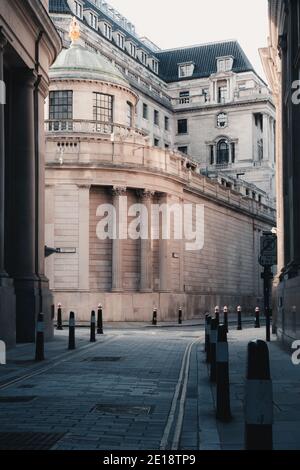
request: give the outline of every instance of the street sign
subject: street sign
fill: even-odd
[[[265,266],[272,266],[277,264],[277,237],[275,234],[268,232],[264,232],[260,240],[260,257],[259,261],[260,265]]]

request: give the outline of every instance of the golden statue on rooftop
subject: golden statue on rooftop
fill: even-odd
[[[80,35],[80,27],[78,22],[75,17],[73,17],[69,28],[69,37],[71,38],[72,42],[73,43],[74,43],[79,39]]]

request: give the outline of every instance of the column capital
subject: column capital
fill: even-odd
[[[21,84],[25,87],[34,88],[37,82],[38,76],[35,70],[34,69],[26,68],[19,68],[17,72],[14,77],[15,82],[21,85]]]
[[[122,196],[126,194],[127,189],[126,187],[118,186],[113,186],[112,190],[111,191],[112,195],[115,196]]]
[[[90,190],[91,186],[91,184],[83,183],[82,184],[80,183],[78,184],[77,185],[78,189],[86,189]]]
[[[151,198],[155,195],[155,191],[150,190],[146,189],[137,189],[136,192],[139,198],[144,199],[148,199],[146,200],[153,199]]]

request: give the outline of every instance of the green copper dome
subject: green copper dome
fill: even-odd
[[[50,73],[49,74],[51,79],[83,79],[103,81],[124,86],[129,87],[128,83],[121,72],[107,59],[101,55],[90,51],[78,44],[72,44],[70,48],[62,50],[55,62],[50,69]]]

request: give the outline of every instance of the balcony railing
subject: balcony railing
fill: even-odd
[[[63,133],[61,134],[77,133],[110,135],[115,137],[119,136],[120,137],[135,136],[144,137],[148,136],[146,132],[140,129],[109,122],[105,122],[86,120],[45,120],[45,131],[48,133]]]

